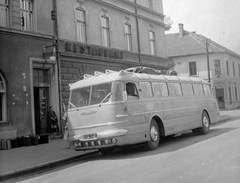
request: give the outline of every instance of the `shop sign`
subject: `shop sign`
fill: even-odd
[[[81,54],[83,54],[95,56],[104,57],[117,59],[121,59],[123,58],[123,54],[122,51],[115,49],[111,49],[95,45],[89,45],[78,43],[66,42],[65,45],[65,51],[67,52],[71,52]]]

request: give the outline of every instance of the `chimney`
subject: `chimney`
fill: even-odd
[[[183,37],[184,35],[184,31],[183,24],[181,23],[177,24],[179,25],[179,37]]]

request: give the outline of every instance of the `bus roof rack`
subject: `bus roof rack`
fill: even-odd
[[[136,66],[138,67],[132,67],[124,70],[126,71],[136,73],[143,73],[147,74],[160,75],[173,75],[178,76],[178,73],[176,71],[164,70],[160,70],[154,69],[150,67],[140,66]]]

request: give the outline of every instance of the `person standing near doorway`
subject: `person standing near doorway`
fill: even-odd
[[[56,114],[53,110],[52,106],[50,106],[47,114],[47,121],[48,129],[48,133],[50,133],[50,137],[53,138],[54,138],[57,132],[59,132],[58,121]]]

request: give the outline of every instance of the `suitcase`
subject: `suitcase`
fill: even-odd
[[[38,145],[38,136],[34,135],[36,136],[31,136],[31,145]]]
[[[12,139],[11,140],[11,148],[17,148],[18,147],[18,143],[16,138]]]
[[[2,139],[1,142],[3,151],[4,150],[12,149],[11,148],[11,140],[9,139]]]
[[[40,134],[38,137],[38,142],[39,144],[43,144],[48,143],[49,140],[48,135],[49,134]]]

